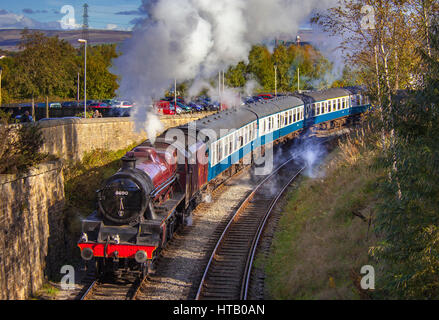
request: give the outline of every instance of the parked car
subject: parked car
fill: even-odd
[[[103,108],[107,109],[111,106],[105,103],[99,102],[94,102],[96,103],[92,103],[88,106],[91,108],[97,108],[101,109]]]
[[[193,109],[193,111],[199,112],[204,110],[204,107],[200,105],[193,102],[190,102],[188,105],[189,107]]]
[[[158,113],[168,115],[175,115],[176,113],[176,109],[174,105],[168,101],[160,100],[162,101],[158,101],[155,105],[156,110],[157,108]]]
[[[61,103],[56,102],[54,103],[49,103],[49,108],[52,108],[61,109],[62,107]],[[44,108],[46,107],[46,103],[39,103],[35,105],[37,106],[36,107],[40,108]]]
[[[114,108],[129,108],[133,107],[133,104],[131,102],[127,101],[112,101],[114,102],[110,105]]]
[[[192,108],[182,103],[178,102],[177,101],[177,106],[178,106],[185,112],[191,112],[193,111]]]
[[[79,102],[75,101],[66,101],[68,102],[64,102],[61,104],[63,108],[66,107],[76,108],[78,107],[82,107],[84,106],[83,102],[81,105]]]
[[[275,97],[271,94],[259,94],[258,97],[260,97],[266,100],[269,100],[274,98]]]

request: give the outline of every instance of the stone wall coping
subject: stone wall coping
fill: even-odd
[[[135,121],[130,117],[117,117],[113,118],[96,118],[90,119],[78,118],[56,119],[43,121],[38,123],[41,128],[46,128],[66,125],[77,124],[85,124],[108,123],[130,123]],[[216,112],[206,112],[204,113],[196,113],[176,115],[160,115],[158,119],[165,120],[176,120],[181,119],[200,118],[201,115],[207,116],[212,114]]]

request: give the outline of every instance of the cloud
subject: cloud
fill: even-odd
[[[107,24],[106,29],[109,30],[114,30],[118,28],[118,25],[114,24]]]
[[[60,25],[59,22],[40,22],[28,17],[3,10],[0,10],[0,29],[21,29],[25,28],[34,29],[44,29],[49,30],[56,29],[60,29]]]
[[[115,13],[117,15],[142,15],[143,13],[139,10],[132,10],[130,11],[123,11]]]
[[[34,10],[30,8],[24,8],[22,11],[23,13],[28,14],[33,14],[46,13],[49,11],[45,10]]]

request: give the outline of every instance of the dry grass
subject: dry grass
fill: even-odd
[[[299,187],[290,192],[288,203],[284,209],[280,224],[280,230],[276,236],[273,245],[274,250],[267,264],[267,285],[271,299],[358,299],[368,297],[358,288],[361,267],[369,263],[368,249],[376,242],[370,223],[373,219],[374,207],[377,197],[375,190],[376,182],[383,173],[372,168],[371,164],[373,157],[365,151],[366,145],[360,136],[366,133],[360,133],[357,140],[351,137],[338,149],[330,155],[324,165],[325,177],[317,179],[303,178]]]

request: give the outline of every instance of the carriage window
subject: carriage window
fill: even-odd
[[[212,153],[211,154],[211,166],[213,167],[216,163],[216,143],[213,143],[211,146]]]
[[[231,155],[233,152],[233,140],[232,136],[229,136],[229,154]]]
[[[217,154],[218,158],[217,163],[219,163],[221,161],[222,157],[222,149],[221,142],[219,142],[218,145],[218,150]]]

